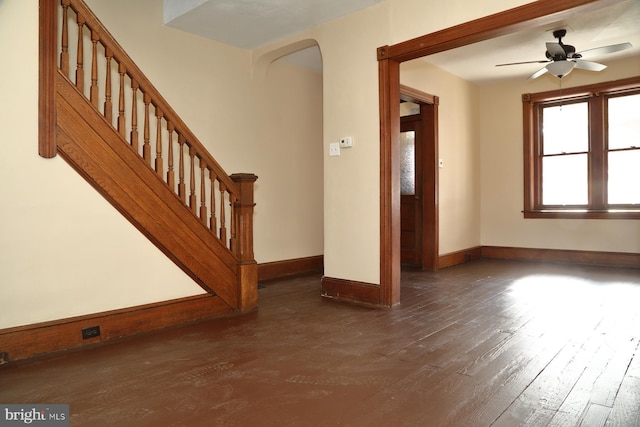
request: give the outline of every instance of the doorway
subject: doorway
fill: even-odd
[[[399,111],[400,97],[400,63],[421,57],[525,29],[556,22],[565,17],[587,9],[595,9],[605,6],[607,2],[599,2],[595,0],[573,0],[566,2],[559,2],[555,0],[539,0],[534,2],[461,24],[391,46],[382,46],[377,49],[379,78],[380,122],[380,275],[379,305],[390,306],[400,303],[400,226],[399,177],[400,169],[398,152],[400,129]]]
[[[401,117],[400,148],[401,168],[400,181],[401,201],[400,205],[401,227],[400,245],[401,249],[401,265],[421,267],[423,229],[422,222],[422,173],[423,165],[421,160],[424,142],[421,130],[421,118],[419,113]],[[419,110],[421,105],[415,104]]]
[[[434,272],[437,268],[438,244],[438,167],[437,163],[438,153],[438,97],[401,85],[400,90],[400,154],[401,163],[400,174],[400,260],[402,265],[416,267]]]

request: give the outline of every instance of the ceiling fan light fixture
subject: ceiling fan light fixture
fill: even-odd
[[[573,61],[562,60],[564,61],[555,61],[550,63],[546,65],[546,69],[553,75],[559,78],[562,78],[568,74],[576,67],[576,63]]]

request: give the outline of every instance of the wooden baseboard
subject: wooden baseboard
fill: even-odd
[[[205,294],[128,308],[11,328],[0,330],[0,353],[7,353],[10,361],[18,360],[40,355],[99,343],[194,321],[231,312],[232,308],[216,295]],[[99,326],[101,335],[86,339],[82,338],[82,329]]]
[[[629,267],[640,268],[640,254],[635,253],[601,252],[591,251],[571,250],[543,249],[508,247],[484,246],[481,249],[481,255],[484,258],[538,261],[569,263],[573,264],[590,265],[617,267]]]
[[[324,264],[323,255],[322,255],[287,260],[265,263],[258,264],[258,281],[264,281],[295,275],[315,272],[322,273]]]
[[[322,277],[322,297],[353,302],[360,304],[376,306],[380,306],[381,301],[380,296],[380,286],[372,284],[350,280],[327,277]]]
[[[471,248],[450,253],[439,256],[438,263],[438,268],[440,269],[449,267],[467,262],[473,261],[481,258],[481,246]]]

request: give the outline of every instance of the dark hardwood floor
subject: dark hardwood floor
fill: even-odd
[[[401,305],[390,309],[376,309],[320,299],[320,277],[315,275],[270,282],[259,291],[259,311],[244,316],[205,321],[95,347],[0,366],[0,403],[69,403],[72,426],[251,426],[255,425],[384,426],[639,426],[640,418],[640,269],[622,269],[483,260],[435,272],[403,271]]]

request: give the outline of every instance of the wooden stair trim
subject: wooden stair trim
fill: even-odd
[[[58,149],[63,158],[76,170],[137,228],[178,266],[208,292],[214,292],[235,309],[238,304],[237,275],[237,261],[228,249],[201,224],[150,168],[144,166],[144,161],[129,147],[106,121],[94,112],[91,106],[70,81],[57,73],[56,84],[57,114],[58,118],[57,139]],[[213,254],[218,256],[196,256],[193,254]],[[175,224],[184,224],[178,228]]]
[[[20,360],[32,357],[110,341],[142,333],[187,323],[232,312],[232,308],[216,295],[205,294],[110,311],[5,329],[0,329],[0,352],[7,353],[10,361]],[[100,336],[82,340],[82,329],[94,326],[100,326]]]

